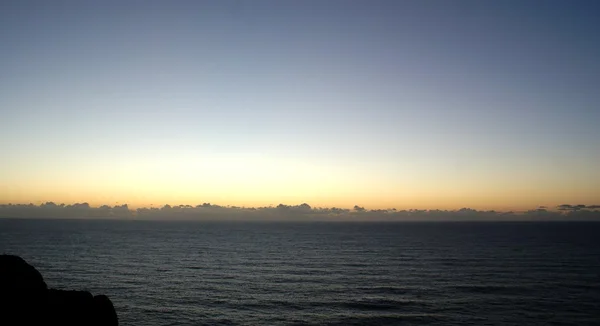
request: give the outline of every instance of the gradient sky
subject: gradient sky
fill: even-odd
[[[546,204],[600,204],[600,1],[314,1],[1,1],[0,9],[0,203],[87,202],[94,204],[128,203],[132,206],[203,203],[256,206],[282,203],[350,207],[357,204],[371,208],[435,208],[524,209]]]

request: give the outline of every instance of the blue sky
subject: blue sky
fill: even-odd
[[[7,202],[66,201],[117,201],[138,204],[216,201],[222,204],[265,204],[289,201],[346,206],[449,208],[465,206],[499,208],[530,207],[576,201],[594,205],[600,198],[600,139],[599,122],[600,56],[600,5],[593,1],[346,1],[104,1],[4,1],[0,6],[0,149],[4,156],[0,165],[0,199]]]

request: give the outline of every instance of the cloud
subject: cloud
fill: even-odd
[[[38,206],[31,204],[16,204],[0,205],[0,217],[31,218],[120,218],[131,217],[132,213],[126,204],[124,205],[112,207],[107,205],[103,205],[99,207],[92,207],[87,203],[75,203],[71,205],[59,204],[52,202],[47,202]]]
[[[567,204],[564,204],[557,206],[557,209],[561,211],[578,211],[586,209],[595,209],[600,208],[600,206],[596,205],[587,206],[582,204],[574,205]]]
[[[0,205],[0,217],[11,218],[65,218],[110,219],[167,220],[179,220],[278,221],[485,221],[504,220],[508,221],[529,220],[600,220],[600,205],[564,204],[557,206],[555,210],[549,210],[543,206],[523,212],[506,212],[477,210],[465,207],[457,210],[427,210],[413,209],[409,210],[383,209],[374,209],[370,210],[357,205],[350,209],[334,207],[329,208],[313,207],[305,203],[294,205],[280,204],[274,207],[249,207],[223,206],[206,203],[195,205],[172,205],[166,204],[159,208],[155,207],[132,209],[126,204],[114,206],[104,205],[93,207],[86,203],[77,203],[69,205],[48,202],[40,205],[26,204],[10,204]]]
[[[353,208],[354,211],[359,212],[364,212],[365,210],[365,208],[363,207],[361,207],[357,205],[356,204]]]

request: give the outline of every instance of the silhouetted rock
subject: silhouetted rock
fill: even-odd
[[[20,257],[9,255],[0,255],[0,325],[79,325],[108,326],[119,325],[116,312],[109,298],[103,295],[94,296],[90,293],[85,291],[71,291],[48,289],[40,273]]]

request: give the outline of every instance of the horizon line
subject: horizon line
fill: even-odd
[[[561,212],[579,211],[583,210],[594,211],[600,211],[600,205],[572,204],[563,204],[552,206],[538,206],[533,208],[522,210],[477,209],[466,206],[459,208],[450,209],[430,208],[421,208],[399,209],[392,207],[383,209],[379,208],[370,209],[365,206],[355,205],[351,208],[334,206],[312,206],[306,203],[302,203],[297,205],[290,205],[281,203],[276,206],[272,205],[264,206],[225,205],[213,204],[206,202],[194,205],[186,204],[172,205],[167,203],[162,205],[138,206],[131,207],[128,203],[119,204],[118,202],[113,206],[105,204],[93,206],[86,202],[74,202],[70,204],[47,201],[36,205],[32,202],[26,203],[0,203],[0,208],[11,207],[64,208],[110,209],[126,209],[131,212],[136,212],[140,210],[161,210],[177,208],[184,209],[219,208],[224,209],[247,210],[288,209],[300,209],[313,211],[326,210],[336,210],[348,212],[366,213],[371,212],[381,213],[386,212],[463,212],[465,211],[499,213],[525,213],[534,211]]]

